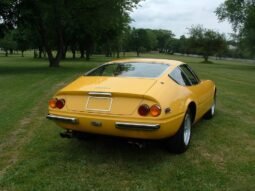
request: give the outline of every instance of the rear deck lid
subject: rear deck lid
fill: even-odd
[[[61,90],[60,92],[64,93],[70,93],[72,94],[88,92],[109,92],[113,94],[115,93],[120,94],[127,94],[143,95],[156,83],[156,79],[146,78],[137,78],[115,77],[94,77],[84,76],[79,78]]]
[[[85,76],[79,78],[75,81],[64,88],[57,94],[61,95],[65,95],[66,99],[67,108],[72,111],[86,112],[93,113],[106,113],[116,115],[129,115],[136,111],[139,105],[143,99],[144,94],[156,83],[157,79],[141,78],[133,78],[111,77],[91,77]]]

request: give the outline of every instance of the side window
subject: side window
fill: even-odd
[[[169,77],[175,81],[177,83],[183,86],[190,86],[191,84],[190,82],[184,73],[183,73],[178,67],[174,69],[169,75]]]
[[[191,81],[192,85],[195,85],[199,83],[200,81],[194,72],[185,64],[180,66],[181,70],[185,73],[189,80]]]

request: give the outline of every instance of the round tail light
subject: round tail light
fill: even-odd
[[[151,106],[150,110],[150,114],[154,117],[156,117],[160,115],[161,113],[161,109],[159,105],[155,105]]]
[[[148,115],[149,111],[150,113],[150,107],[146,104],[144,104],[140,106],[138,110],[138,112],[141,116],[145,116]]]
[[[54,99],[50,99],[48,104],[50,104],[48,105],[52,108],[56,108],[57,99],[53,98]]]
[[[58,109],[62,109],[63,108],[65,104],[65,100],[63,99],[59,99],[58,101],[57,99],[56,106]]]

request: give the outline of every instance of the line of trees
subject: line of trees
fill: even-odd
[[[76,58],[76,51],[80,51],[80,57],[88,59],[92,53],[97,53],[104,54],[109,57],[115,55],[119,57],[121,51],[125,56],[125,52],[135,51],[139,57],[142,52],[157,51],[161,53],[166,53],[171,54],[175,53],[188,54],[186,55],[193,54],[202,55],[207,63],[209,56],[215,56],[222,57],[228,53],[228,47],[226,39],[224,35],[214,31],[206,29],[201,26],[194,26],[189,29],[189,37],[181,36],[180,38],[176,38],[172,31],[166,30],[138,29],[127,27],[117,36],[110,38],[108,37],[113,34],[104,34],[104,36],[94,41],[91,47],[87,46],[86,42],[83,43],[78,40],[81,39],[77,37],[71,41],[68,45],[64,46],[63,55],[61,59],[65,59],[66,50],[71,50],[73,59]],[[9,51],[11,53],[15,50],[21,51],[23,57],[23,52],[28,49],[35,49],[39,50],[39,55],[36,54],[39,58],[46,57],[46,51],[43,45],[38,42],[38,38],[35,38],[33,33],[29,30],[26,30],[19,28],[9,31],[0,42],[0,46],[5,50],[7,56]],[[81,48],[83,44],[85,48]],[[78,37],[80,34],[77,34]]]
[[[172,31],[168,30],[137,29],[129,27],[130,20],[129,13],[136,7],[140,0],[106,0],[102,1],[92,0],[77,0],[73,1],[61,0],[5,0],[0,2],[0,46],[5,52],[6,56],[14,50],[19,50],[23,54],[24,50],[31,49],[38,50],[35,55],[40,58],[44,56],[48,58],[50,67],[58,67],[61,60],[66,58],[66,53],[68,50],[72,52],[72,57],[76,58],[76,52],[79,51],[80,57],[89,60],[92,53],[103,53],[107,56],[120,56],[120,52],[135,51],[138,57],[142,52],[155,51],[171,54],[175,53],[188,54],[196,54],[202,56],[207,63],[209,56],[226,57],[236,57],[249,58],[254,56],[254,19],[254,4],[252,0],[227,0],[215,11],[220,20],[229,19],[238,35],[233,35],[231,39],[227,40],[224,34],[212,30],[206,29],[199,25],[188,28],[188,35],[176,38]]]
[[[24,40],[31,43],[28,46],[39,49],[40,54],[45,51],[49,60],[50,67],[58,67],[61,59],[65,58],[65,56],[67,49],[71,50],[75,57],[75,50],[79,50],[82,58],[90,59],[89,58],[93,49],[97,43],[102,43],[106,46],[111,46],[115,41],[115,48],[118,52],[120,39],[123,32],[128,26],[130,20],[129,13],[131,11],[136,7],[140,0],[106,0],[102,1],[94,0],[77,0],[73,1],[63,0],[5,0],[0,2],[0,14],[1,30],[0,35],[4,36],[2,43],[5,49],[9,48],[11,51],[15,44],[16,43],[10,43],[10,37],[14,36],[13,40],[17,42],[16,46],[20,46],[19,42]],[[26,50],[25,46],[21,49]],[[5,31],[9,31],[13,30],[8,33]]]

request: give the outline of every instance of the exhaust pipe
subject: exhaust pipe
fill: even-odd
[[[146,147],[148,145],[144,142],[138,141],[128,141],[128,144],[133,145],[140,149],[142,149]]]
[[[66,130],[65,132],[61,132],[60,135],[61,138],[72,138],[73,136],[73,132],[70,130]]]

